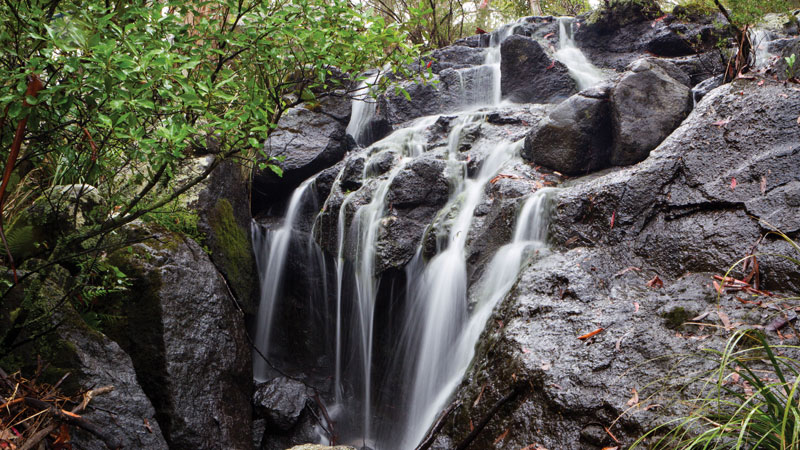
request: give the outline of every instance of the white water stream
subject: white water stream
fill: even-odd
[[[563,17],[558,18],[559,30],[559,40],[558,49],[553,56],[568,68],[570,74],[576,82],[580,90],[593,86],[603,80],[605,76],[598,68],[594,66],[575,44],[574,37],[574,18],[570,17]]]
[[[333,403],[327,406],[340,434],[352,444],[380,450],[413,450],[449,399],[474,357],[474,347],[494,307],[508,293],[531,251],[545,251],[549,189],[541,189],[529,197],[519,210],[512,241],[498,250],[470,294],[466,257],[467,241],[476,208],[481,202],[488,182],[505,166],[516,161],[523,142],[498,142],[474,176],[467,177],[466,162],[460,158],[459,148],[465,126],[484,119],[488,111],[473,108],[498,106],[501,101],[500,76],[500,43],[514,31],[514,23],[492,34],[484,65],[468,69],[473,92],[465,92],[463,104],[472,109],[454,114],[447,142],[447,172],[451,187],[451,198],[437,216],[435,232],[439,234],[437,254],[425,262],[421,245],[406,271],[406,287],[401,311],[391,312],[400,316],[402,326],[388,349],[376,349],[376,307],[382,282],[376,275],[377,244],[384,222],[391,211],[386,199],[393,181],[412,161],[426,151],[426,131],[439,117],[435,116],[419,119],[370,146],[363,154],[367,156],[359,190],[345,193],[337,218],[337,250],[331,302],[335,302],[335,350],[332,355]],[[259,226],[253,225],[253,237],[262,286],[255,346],[268,356],[276,303],[280,301],[289,248],[296,221],[312,180],[307,180],[291,196],[282,227],[266,234]],[[559,19],[560,43],[556,57],[566,65],[582,89],[602,79],[602,74],[593,67],[573,44],[570,21]],[[367,142],[366,130],[375,113],[375,103],[366,92],[377,80],[377,75],[362,83],[363,95],[356,99],[347,132],[359,142]],[[381,394],[376,405],[375,390],[380,388],[374,374],[376,351],[392,360],[379,363],[400,375],[404,383],[394,392]],[[373,161],[388,154],[394,158],[392,169],[380,176],[370,173]],[[254,358],[254,377],[261,381],[269,375],[268,367],[257,354]],[[396,417],[384,417],[376,423],[381,413],[397,410]],[[341,172],[333,187],[340,190]]]

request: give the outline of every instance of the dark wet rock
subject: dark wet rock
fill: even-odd
[[[698,372],[714,366],[698,352],[703,348],[720,348],[729,334],[723,328],[704,329],[685,323],[698,315],[717,326],[725,323],[714,311],[725,311],[730,322],[768,324],[770,315],[759,308],[743,308],[734,295],[718,296],[711,284],[711,275],[724,272],[759,243],[756,252],[783,254],[792,252],[787,242],[774,236],[760,239],[768,228],[759,218],[778,220],[792,233],[797,233],[797,190],[800,179],[795,168],[800,161],[800,128],[796,124],[800,93],[773,81],[758,87],[756,82],[742,80],[712,90],[697,106],[690,117],[644,161],[632,167],[607,171],[572,180],[558,192],[550,230],[555,252],[543,254],[523,270],[519,280],[496,311],[476,349],[476,359],[453,400],[459,405],[442,432],[453,442],[461,442],[470,431],[469,423],[482,420],[499,400],[516,391],[518,395],[499,410],[472,446],[489,449],[500,434],[506,447],[517,448],[535,442],[546,448],[599,448],[618,445],[627,447],[647,429],[682,412],[681,396],[693,393],[676,389]],[[759,258],[762,285],[785,291],[800,288],[797,269],[778,256]],[[668,371],[685,376],[652,385]],[[646,283],[656,275],[665,283],[661,288],[649,288]],[[601,328],[601,332],[587,341],[576,338]],[[662,358],[670,354],[697,355],[686,359]],[[631,409],[634,388],[641,404]],[[621,443],[610,441],[606,426]]]
[[[489,47],[490,43],[490,34],[476,34],[463,38],[459,39],[452,44],[457,45],[464,46],[472,48],[484,48]]]
[[[513,34],[524,36],[535,39],[543,44],[548,44],[557,45],[559,29],[557,18],[550,16],[532,16],[521,19],[514,24]]]
[[[168,449],[167,445],[156,417],[155,410],[137,381],[137,376],[130,358],[117,344],[98,332],[89,329],[82,321],[75,311],[70,308],[64,308],[60,314],[69,318],[63,321],[58,334],[71,345],[76,365],[71,370],[81,389],[87,390],[104,386],[113,386],[113,390],[109,393],[93,397],[91,402],[82,417],[113,437],[125,448]],[[94,435],[76,427],[71,434],[71,441],[74,446],[89,450],[105,450],[108,446]]]
[[[250,208],[250,176],[251,170],[232,158],[219,164],[206,179],[199,183],[182,197],[181,203],[185,209],[197,215],[197,230],[203,237],[201,244],[209,250],[211,260],[225,278],[242,310],[249,315],[255,315],[258,303],[258,276],[250,236],[251,213]],[[193,159],[192,163],[183,167],[180,176],[185,178],[196,176],[204,171],[214,160],[213,155]]]
[[[341,184],[342,188],[346,190],[355,190],[361,188],[365,163],[365,157],[360,155],[349,158],[346,162],[342,173]]]
[[[564,101],[551,111],[546,120],[526,137],[522,157],[536,164],[570,175],[583,174],[609,166],[612,142],[611,117],[607,91],[606,98],[592,98],[577,94]]]
[[[122,303],[120,313],[126,318],[109,330],[109,334],[130,355],[143,389],[153,401],[158,421],[171,448],[216,448],[222,440],[233,448],[249,449],[252,441],[244,430],[250,429],[250,400],[252,385],[250,348],[245,335],[243,315],[237,309],[224,280],[200,246],[187,237],[152,228],[152,238],[133,246],[132,252],[120,251],[114,255],[114,263],[131,278],[136,296]]]
[[[699,103],[688,119],[643,162],[631,168],[598,176],[564,191],[559,201],[558,218],[551,227],[556,242],[563,243],[572,239],[573,245],[619,245],[626,241],[635,254],[649,257],[663,269],[676,276],[686,270],[711,271],[728,266],[749,252],[766,226],[758,224],[757,219],[769,216],[787,226],[790,233],[796,230],[796,219],[790,219],[791,212],[775,211],[770,208],[785,205],[791,211],[793,188],[799,177],[794,169],[800,160],[800,128],[796,124],[800,93],[773,82],[758,86],[756,82],[740,81],[714,89]],[[770,279],[777,286],[789,276],[785,273]],[[616,218],[613,229],[608,228],[612,215]]]
[[[446,165],[445,161],[437,158],[433,155],[426,155],[416,159],[405,169],[396,175],[389,189],[387,200],[392,207],[405,208],[420,205],[427,205],[431,206],[442,205],[447,199],[449,195],[449,187],[444,172]]]
[[[353,139],[345,133],[346,124],[318,110],[318,106],[302,105],[287,110],[279,121],[277,129],[271,133],[264,150],[267,155],[275,157],[286,157],[282,162],[273,162],[283,170],[283,177],[279,176],[268,168],[255,171],[253,178],[253,213],[258,213],[265,210],[272,204],[288,197],[293,189],[310,176],[333,165],[342,159],[347,151],[355,146]]]
[[[630,63],[646,54],[668,58],[696,56],[707,52],[718,53],[715,49],[719,42],[732,37],[729,29],[715,26],[713,16],[707,20],[696,22],[681,22],[673,15],[663,15],[656,5],[632,1],[613,3],[611,10],[603,8],[592,13],[575,32],[575,39],[578,46],[594,64],[600,67],[622,70]]]
[[[679,68],[685,74],[689,77],[689,86],[695,86],[701,82],[724,73],[726,62],[722,53],[718,50],[712,50],[707,52],[694,55],[672,58],[660,58],[661,60],[670,62]],[[672,74],[673,78],[679,79]]]
[[[381,175],[389,171],[395,162],[395,154],[391,151],[381,151],[376,154],[371,156],[368,160],[367,165],[367,174],[373,176]]]
[[[565,66],[561,63],[551,59],[539,43],[531,39],[517,35],[511,35],[501,45],[501,90],[503,98],[520,103],[545,103],[564,98],[575,92],[575,83]]]
[[[707,286],[708,274],[694,275],[678,280],[661,290],[646,288],[646,275],[629,274],[623,277],[614,277],[626,264],[599,250],[576,249],[568,252],[545,255],[524,269],[518,282],[488,322],[471,370],[454,397],[460,405],[445,428],[446,436],[458,443],[469,433],[469,424],[482,420],[499,400],[516,391],[519,395],[503,406],[473,444],[477,448],[491,448],[494,440],[508,429],[503,445],[509,448],[523,448],[525,442],[535,442],[546,448],[575,448],[598,449],[616,444],[605,430],[606,426],[625,447],[672,408],[644,410],[651,403],[670,405],[671,393],[657,392],[647,384],[662,377],[669,368],[680,373],[710,368],[711,364],[701,358],[683,360],[663,358],[663,355],[685,353],[687,347],[699,349],[698,342],[676,336],[674,330],[653,323],[663,307],[677,303],[702,311],[714,308],[715,295]],[[633,395],[632,389],[638,390],[642,404],[640,408],[629,409],[626,403]],[[588,341],[576,338],[602,327],[604,331]],[[723,336],[701,343],[718,345]],[[671,382],[687,381],[676,376]]]
[[[438,73],[445,69],[460,69],[476,65],[480,65],[484,63],[486,51],[483,49],[456,44],[435,50],[431,53],[430,57],[424,59],[431,62],[430,70],[434,73]]]
[[[305,385],[300,382],[284,377],[278,377],[270,381],[257,385],[253,398],[253,404],[257,414],[267,420],[267,429],[282,432],[290,431],[299,421],[308,399],[307,389]]]
[[[638,0],[623,0],[607,4],[603,7],[593,11],[587,20],[585,26],[586,32],[602,34],[607,34],[615,32],[632,24],[637,24],[647,22],[657,18],[663,14],[660,7],[656,1],[652,0],[636,1]]]
[[[646,158],[650,151],[654,148],[676,128],[690,111],[692,106],[690,89],[684,84],[669,75],[662,67],[670,63],[660,61],[656,63],[646,59],[640,59],[633,63],[626,74],[617,83],[611,96],[611,106],[614,131],[614,148],[611,154],[611,163],[615,165],[623,165],[635,163]]]

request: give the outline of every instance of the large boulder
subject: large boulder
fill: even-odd
[[[612,143],[611,119],[609,99],[611,85],[607,85],[574,95],[554,108],[543,123],[526,137],[522,157],[535,163],[569,175],[583,174],[609,166]]]
[[[189,238],[153,227],[143,230],[151,235],[150,239],[134,245],[130,251],[120,250],[111,259],[133,282],[132,291],[137,293],[119,300],[119,315],[123,318],[107,332],[131,356],[136,373],[144,390],[153,401],[158,421],[171,448],[189,449],[218,448],[220,441],[235,449],[251,449],[252,442],[245,430],[251,427],[250,398],[252,390],[251,352],[246,335],[243,315],[237,308],[224,280],[200,246]]]
[[[518,103],[545,103],[565,98],[575,91],[575,82],[570,76],[566,66],[559,62],[552,59],[539,43],[532,39],[517,35],[511,35],[501,45],[501,87],[502,97]]]
[[[271,161],[282,169],[281,177],[268,168],[255,170],[253,178],[253,212],[257,213],[265,210],[273,204],[288,197],[291,191],[307,178],[333,165],[342,159],[347,151],[355,147],[355,141],[345,131],[349,114],[343,118],[341,113],[325,114],[326,108],[337,112],[342,105],[303,104],[287,110],[278,122],[278,126],[271,134],[264,147],[266,155],[283,160]],[[340,98],[338,102],[350,102],[345,98]]]
[[[616,85],[611,96],[611,107],[614,132],[614,148],[611,154],[611,163],[615,165],[633,164],[646,158],[651,150],[664,140],[680,123],[692,109],[691,89],[673,77],[663,67],[671,64],[660,61],[656,63],[646,59],[639,59],[629,67],[629,72],[624,75]]]

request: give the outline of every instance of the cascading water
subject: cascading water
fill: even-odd
[[[363,146],[374,140],[370,134],[369,124],[373,119],[375,115],[377,103],[373,95],[373,88],[378,82],[381,75],[381,71],[377,71],[372,75],[367,77],[362,81],[354,92],[352,105],[351,118],[346,129],[346,133],[353,137],[356,143]]]
[[[289,247],[294,234],[294,225],[309,187],[313,181],[312,177],[301,184],[294,192],[289,203],[283,225],[275,231],[267,230],[253,220],[251,227],[251,234],[253,238],[254,253],[261,280],[260,301],[257,316],[257,327],[254,346],[261,355],[256,353],[253,358],[254,378],[259,381],[265,381],[269,373],[269,368],[265,359],[260,355],[268,356],[270,348],[270,340],[273,322],[273,314],[281,292]]]
[[[584,89],[592,86],[600,82],[605,78],[603,73],[591,63],[576,45],[574,39],[574,18],[570,17],[558,17],[559,31],[559,39],[558,50],[554,53],[555,58],[566,66],[570,74],[577,84],[579,89]]]
[[[381,450],[407,450],[416,446],[463,376],[473,356],[474,347],[495,305],[508,293],[530,251],[544,249],[549,189],[541,189],[528,198],[519,212],[512,242],[498,250],[480,280],[470,290],[466,257],[469,234],[475,212],[491,179],[505,166],[520,162],[518,154],[523,142],[498,142],[483,160],[476,175],[468,176],[467,163],[459,153],[463,134],[472,123],[485,121],[487,110],[500,104],[500,44],[517,26],[513,23],[492,34],[483,66],[457,70],[466,92],[462,103],[468,111],[453,113],[446,148],[446,171],[450,184],[450,198],[428,232],[438,236],[436,254],[427,262],[423,257],[422,243],[406,269],[406,285],[398,314],[399,328],[385,352],[384,371],[401,380],[394,391],[375,396],[376,305],[382,280],[377,276],[376,249],[383,223],[392,207],[386,201],[395,178],[427,149],[426,134],[439,116],[420,118],[360,152],[366,159],[357,191],[342,190],[342,172],[334,182],[334,189],[342,193],[337,219],[335,281],[331,276],[336,311],[334,330],[328,338],[335,342],[333,373],[333,403],[327,406],[343,441]],[[290,239],[311,181],[307,181],[293,193],[282,228],[266,235],[254,225],[253,233],[262,284],[262,297],[257,326],[257,348],[263,353],[268,352],[275,305],[280,299]],[[571,41],[571,22],[559,20],[562,44],[559,51],[579,84],[593,84],[602,78]],[[368,142],[365,133],[375,113],[375,102],[369,96],[367,88],[378,80],[376,75],[362,83],[363,94],[356,98],[347,132],[359,142]],[[389,154],[394,163],[388,172],[372,173],[373,161],[386,159]],[[256,357],[255,377],[263,380],[268,371],[260,357]],[[383,421],[375,421],[385,411],[403,411]],[[313,224],[316,230],[323,212]],[[586,64],[573,64],[582,57]],[[568,56],[572,51],[581,57]]]

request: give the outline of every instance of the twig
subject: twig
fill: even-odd
[[[55,421],[29,438],[18,450],[31,450],[36,447],[39,443],[59,427],[61,422],[79,427],[93,434],[102,440],[109,449],[116,450],[122,448],[122,443],[93,423],[83,418],[77,414],[85,409],[89,402],[95,395],[99,395],[113,391],[113,386],[106,386],[85,392],[83,401],[69,412],[56,407],[49,403],[35,398],[25,397],[24,402],[29,406],[39,409],[49,411],[57,421]]]
[[[432,428],[426,435],[422,442],[417,447],[415,450],[427,450],[434,442],[437,435],[445,425],[445,421],[455,409],[461,405],[461,402],[455,402],[442,412]]]
[[[523,384],[517,384],[511,392],[501,399],[491,408],[487,414],[472,431],[454,450],[466,450],[488,424],[491,420],[503,406],[513,400],[525,390]]]

